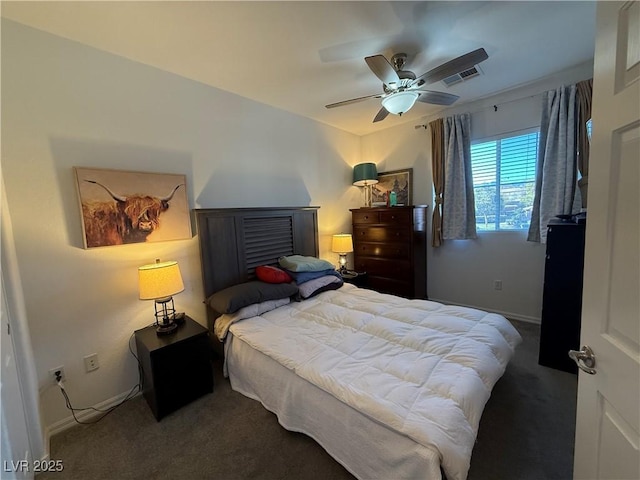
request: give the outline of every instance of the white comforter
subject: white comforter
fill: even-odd
[[[234,324],[230,330],[232,334],[357,410],[418,442],[439,452],[443,469],[450,480],[462,480],[466,478],[481,415],[495,382],[501,377],[521,337],[512,325],[502,316],[477,310],[421,300],[408,300],[346,285],[340,289],[323,293],[311,299],[290,304]]]

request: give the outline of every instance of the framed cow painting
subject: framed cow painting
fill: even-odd
[[[186,176],[179,174],[168,174],[74,167],[81,212],[84,247],[89,248],[145,242],[152,242],[192,238],[189,208],[186,189]]]

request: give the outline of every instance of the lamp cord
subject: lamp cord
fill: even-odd
[[[63,384],[61,380],[58,380],[58,385],[65,400],[65,405],[71,412],[76,423],[88,425],[97,423],[117,408],[133,398],[139,393],[143,391],[144,385],[144,377],[141,363],[138,357],[134,352],[131,346],[131,339],[134,338],[134,332],[129,339],[128,344],[129,351],[137,361],[139,378],[138,382],[120,402],[106,409],[102,409],[93,407],[87,407],[79,408],[73,407]],[[89,410],[104,414],[92,421],[85,421],[79,420],[76,416],[76,412],[89,411]]]

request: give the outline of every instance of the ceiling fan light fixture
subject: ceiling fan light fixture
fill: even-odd
[[[382,106],[390,113],[400,115],[413,107],[419,95],[418,93],[411,91],[403,91],[401,92],[394,93],[382,99]]]

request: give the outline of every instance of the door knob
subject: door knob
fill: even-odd
[[[581,350],[577,351],[571,349],[568,353],[569,357],[574,360],[578,367],[585,372],[591,375],[596,374],[596,369],[594,368],[596,364],[596,357],[592,350],[589,346],[582,346]]]

